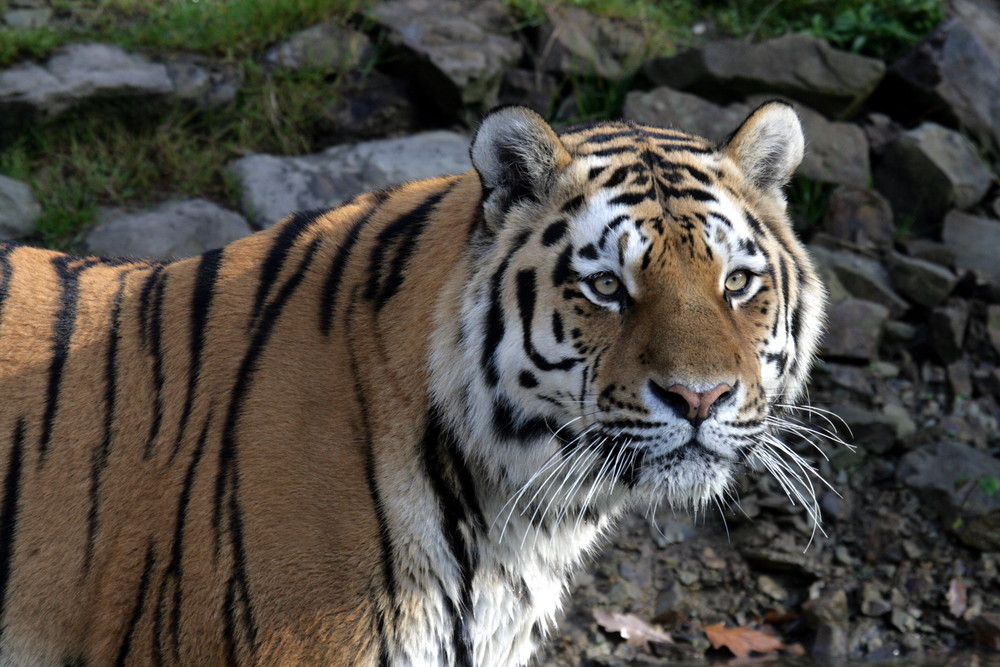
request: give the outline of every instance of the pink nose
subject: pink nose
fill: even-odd
[[[731,391],[732,387],[728,384],[722,383],[711,389],[703,392],[697,392],[681,384],[674,384],[664,389],[655,383],[651,382],[655,394],[664,402],[674,407],[681,416],[692,422],[700,422],[708,417],[710,408],[722,397]]]

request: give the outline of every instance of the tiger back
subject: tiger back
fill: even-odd
[[[677,507],[712,503],[752,466],[788,474],[767,419],[801,392],[816,347],[824,296],[810,261],[791,230],[781,190],[802,156],[801,126],[789,106],[773,102],[758,109],[721,147],[675,130],[611,121],[556,134],[536,113],[515,106],[487,115],[472,145],[474,171],[365,194],[333,210],[298,213],[265,231],[197,257],[170,263],[82,258],[10,244],[0,246],[0,664],[285,664],[524,665],[551,624],[570,573],[628,506],[665,500]]]

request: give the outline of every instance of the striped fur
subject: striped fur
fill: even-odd
[[[334,210],[300,213],[265,231],[199,257],[169,263],[81,258],[6,243],[0,250],[0,665],[186,664],[512,665],[525,663],[553,619],[568,575],[623,509],[636,501],[699,505],[718,497],[757,457],[767,467],[768,415],[800,393],[816,345],[823,295],[810,262],[789,227],[780,190],[801,156],[801,130],[789,107],[773,103],[760,110],[721,148],[680,132],[626,123],[601,123],[557,136],[536,114],[508,107],[487,116],[472,147],[475,172],[417,182],[362,196]],[[732,388],[694,419],[677,384],[702,393],[722,382]],[[745,291],[726,290],[727,278],[741,269],[751,278]]]

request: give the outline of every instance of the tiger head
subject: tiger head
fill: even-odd
[[[479,127],[470,153],[482,186],[481,218],[473,233],[469,280],[464,283],[459,314],[444,345],[459,344],[464,364],[431,363],[439,379],[437,403],[470,443],[467,454],[509,493],[582,512],[632,499],[666,498],[672,505],[701,505],[725,493],[741,470],[758,463],[781,474],[795,466],[779,459],[790,454],[771,433],[775,410],[800,396],[818,342],[825,294],[810,260],[791,228],[782,189],[802,159],[804,142],[799,120],[790,106],[774,101],[757,109],[721,146],[679,131],[626,122],[603,122],[557,134],[536,114],[519,106],[497,109]]]

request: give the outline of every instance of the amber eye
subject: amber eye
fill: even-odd
[[[593,290],[601,296],[611,298],[619,296],[623,288],[621,281],[618,277],[610,273],[601,273],[588,278],[588,282]]]
[[[750,274],[748,271],[740,269],[729,274],[725,282],[725,289],[730,292],[738,292],[746,288],[750,281]]]

